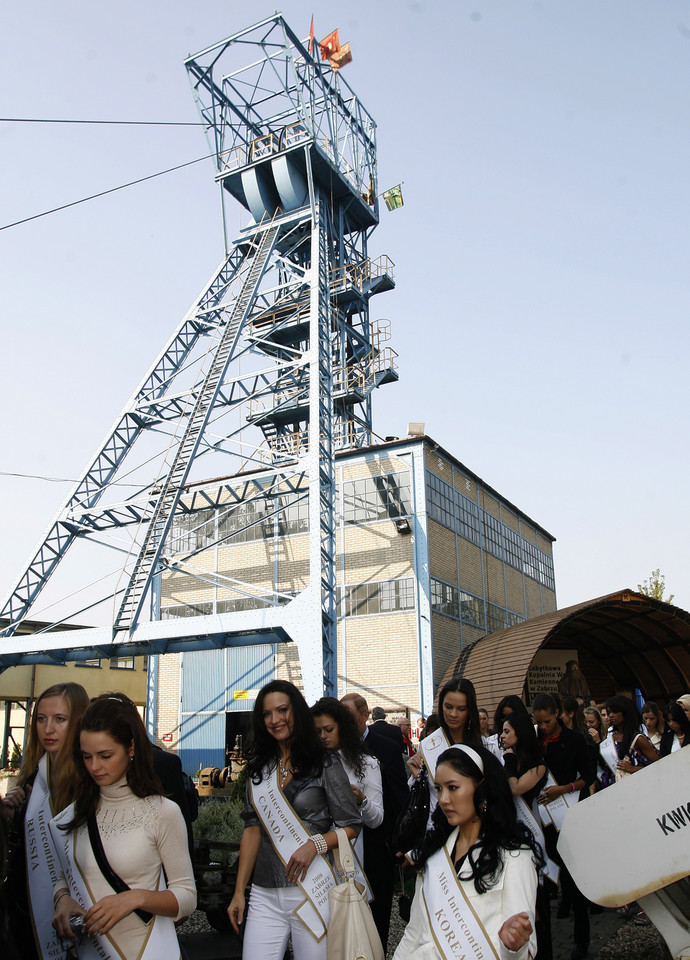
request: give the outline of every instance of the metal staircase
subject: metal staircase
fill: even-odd
[[[255,296],[267,262],[277,239],[279,227],[273,223],[262,235],[240,293],[236,300],[213,358],[212,364],[204,381],[167,475],[163,480],[143,544],[128,582],[115,624],[116,629],[129,629],[136,624],[151,576],[160,556],[161,550],[190,468],[239,335]]]

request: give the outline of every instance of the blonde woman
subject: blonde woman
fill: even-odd
[[[77,777],[72,754],[72,742],[75,729],[89,702],[88,694],[80,684],[64,683],[49,687],[38,697],[32,714],[24,756],[17,784],[2,801],[2,812],[12,823],[11,830],[22,853],[15,859],[15,868],[8,879],[8,897],[13,906],[10,919],[15,942],[23,958],[45,958],[61,956],[64,951],[52,926],[52,881],[55,875],[56,856],[48,828],[48,822],[74,799]],[[29,856],[31,869],[26,869]]]

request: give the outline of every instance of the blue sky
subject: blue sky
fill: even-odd
[[[380,188],[404,181],[405,208],[383,217],[369,247],[372,257],[385,252],[396,262],[397,289],[372,302],[372,316],[391,318],[401,380],[375,396],[375,428],[380,435],[403,435],[408,420],[424,420],[428,434],[555,536],[555,567],[560,607],[636,584],[660,566],[679,606],[690,608],[687,495],[689,463],[686,440],[690,222],[688,103],[690,95],[690,10],[686,3],[625,0],[562,2],[324,2],[314,5],[286,0],[281,9],[296,32],[306,37],[313,9],[318,37],[337,26],[354,51],[346,76],[378,124]],[[0,593],[6,594],[70,486],[8,476],[12,474],[76,478],[157,353],[223,256],[219,207],[211,160],[0,233],[0,276],[5,339],[0,481],[4,544],[0,566]],[[40,0],[3,11],[2,117],[197,121],[183,58],[275,11],[267,4],[132,0],[109,6],[78,0],[55,4]],[[0,226],[206,154],[207,146],[200,128],[0,124]]]

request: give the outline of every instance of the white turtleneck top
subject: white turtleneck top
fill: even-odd
[[[111,867],[131,889],[158,890],[161,865],[165,870],[167,886],[178,902],[176,920],[190,915],[196,907],[196,890],[189,853],[186,825],[180,809],[172,800],[156,795],[143,798],[136,797],[124,779],[113,785],[101,787],[101,795],[96,817],[104,850]],[[78,867],[87,880],[94,902],[114,893],[97,865],[89,839],[86,824],[78,828],[74,850]],[[112,933],[116,941],[145,938],[146,927],[136,914],[130,914],[113,927]],[[58,878],[55,889],[66,885],[62,878]]]

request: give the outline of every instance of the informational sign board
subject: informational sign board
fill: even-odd
[[[529,667],[526,678],[527,698],[528,706],[532,703],[537,694],[544,693],[552,693],[558,689],[558,683],[566,671],[566,663],[571,660],[578,662],[578,654],[576,650],[542,649],[536,653]]]
[[[681,749],[570,808],[565,815],[558,840],[558,850],[580,890],[591,900],[607,907],[622,906],[690,875],[690,749]]]

